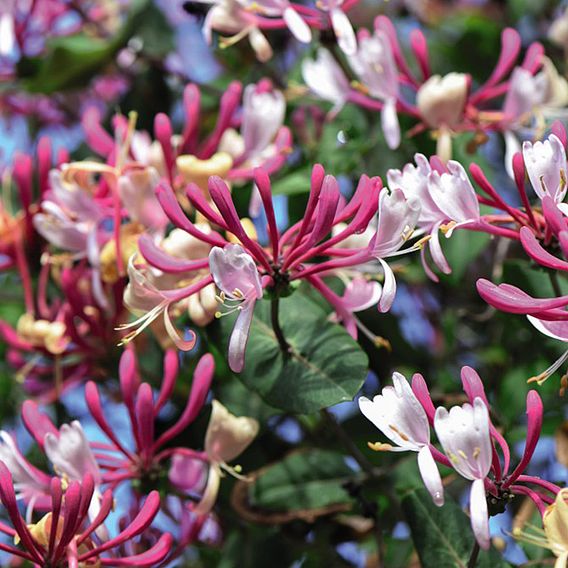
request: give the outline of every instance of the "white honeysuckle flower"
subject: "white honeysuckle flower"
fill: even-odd
[[[375,396],[372,401],[364,397],[360,397],[358,401],[361,412],[388,438],[394,443],[394,447],[389,444],[379,444],[371,446],[376,449],[384,451],[413,451],[418,452],[418,464],[422,478],[436,505],[441,506],[444,502],[442,481],[430,449],[430,431],[428,419],[426,413],[405,377],[399,373],[393,373],[393,386],[384,387],[381,394]]]
[[[490,470],[492,461],[492,447],[490,435],[490,422],[488,409],[482,398],[476,397],[472,406],[469,402],[461,406],[454,406],[449,411],[442,407],[437,408],[434,420],[435,431],[445,453],[456,471],[462,476],[472,482],[470,493],[470,512],[472,529],[480,546],[485,549],[489,548],[490,543],[489,532],[489,519],[484,482]]]
[[[566,151],[560,139],[552,133],[546,140],[533,143],[526,140],[523,144],[523,155],[528,176],[535,193],[542,199],[545,195],[549,195],[557,203],[563,202],[567,189],[567,166]]]

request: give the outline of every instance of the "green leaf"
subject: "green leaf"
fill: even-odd
[[[490,236],[484,233],[462,230],[457,229],[449,239],[442,238],[444,251],[449,263],[452,268],[452,273],[447,276],[442,276],[442,278],[456,285],[462,285],[464,277],[468,269],[472,266],[473,262],[487,247],[490,240]]]
[[[149,10],[149,0],[134,0],[127,19],[121,29],[111,37],[105,38],[96,37],[82,33],[67,36],[50,38],[46,43],[45,53],[41,57],[23,58],[20,63],[18,71],[23,78],[22,84],[28,91],[49,94],[62,90],[76,87],[87,84],[92,78],[96,74],[112,61],[115,55],[141,27],[145,11]]]
[[[411,530],[413,540],[423,568],[466,568],[474,545],[474,539],[470,524],[470,520],[457,503],[446,496],[446,503],[441,507],[436,507],[426,489],[419,489],[408,493],[402,501],[402,506]],[[487,551],[481,551],[475,568],[505,568],[510,566],[494,548]]]
[[[307,451],[295,452],[287,456],[281,461],[265,469],[249,488],[249,500],[251,505],[264,510],[286,512],[302,510],[323,509],[336,504],[350,503],[351,499],[341,484],[354,477],[354,472],[347,465],[343,456],[337,452],[314,449]]]
[[[294,413],[311,413],[340,402],[351,401],[364,382],[367,371],[367,357],[361,348],[340,325],[329,322],[325,311],[298,290],[292,296],[280,300],[279,316],[281,328],[291,348],[291,353],[285,355],[280,348],[271,325],[271,305],[269,300],[260,300],[255,308],[247,350],[245,368],[238,376],[245,386],[258,394],[271,406]],[[220,341],[226,353],[234,318],[222,317],[219,323]]]
[[[310,190],[311,185],[310,180],[311,175],[309,169],[303,169],[298,171],[292,172],[280,179],[274,182],[272,186],[272,193],[275,195],[294,195],[308,193]]]

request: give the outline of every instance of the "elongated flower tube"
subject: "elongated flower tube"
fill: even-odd
[[[420,206],[416,199],[406,199],[401,190],[381,192],[380,179],[362,176],[350,201],[346,203],[341,199],[337,181],[318,165],[313,168],[310,194],[303,219],[281,234],[277,226],[269,177],[262,169],[256,169],[255,180],[267,218],[269,242],[263,247],[239,217],[228,186],[217,175],[209,178],[208,191],[212,204],[208,202],[202,189],[195,184],[189,184],[186,193],[191,203],[216,231],[205,232],[182,211],[172,187],[164,183],[158,185],[157,196],[164,210],[176,228],[213,247],[207,258],[194,260],[195,266],[201,268],[207,261],[210,277],[205,273],[186,289],[162,291],[160,300],[155,290],[138,278],[138,297],[156,297],[149,305],[147,313],[128,326],[134,335],[171,306],[191,296],[214,280],[220,290],[219,301],[240,314],[230,340],[229,361],[234,372],[242,371],[247,338],[255,302],[262,298],[264,288],[278,295],[287,292],[294,281],[305,280],[325,296],[345,322],[353,321],[346,314],[353,310],[324,283],[324,276],[340,274],[349,281],[368,272],[385,274],[382,288],[373,287],[373,297],[379,297],[378,306],[380,311],[388,311],[395,297],[396,281],[386,259],[422,248],[422,241],[406,246],[413,237]],[[154,247],[151,251],[141,248],[148,264],[169,275],[180,271],[180,262]],[[349,240],[368,231],[371,236],[359,246],[352,247]],[[375,227],[374,218],[378,210],[378,219]]]
[[[381,394],[374,397],[372,401],[364,397],[360,397],[358,402],[361,412],[388,438],[396,445],[377,443],[368,445],[373,449],[380,451],[413,451],[418,452],[418,464],[422,478],[436,505],[441,506],[444,502],[442,481],[430,448],[430,430],[427,415],[404,376],[398,373],[393,373],[393,386],[384,387]]]
[[[113,507],[113,496],[110,490],[103,495],[101,508],[96,518],[89,522],[87,513],[94,491],[94,482],[88,474],[80,481],[73,481],[66,488],[57,477],[51,480],[51,505],[48,512],[35,524],[26,524],[17,507],[12,476],[4,464],[0,462],[0,499],[10,518],[13,528],[7,525],[0,525],[0,531],[14,539],[15,545],[1,544],[0,549],[13,557],[26,560],[37,566],[71,567],[96,563],[101,566],[123,566],[126,561],[131,566],[148,567],[155,566],[166,558],[172,544],[171,534],[164,533],[151,548],[138,554],[126,556],[118,549],[145,531],[149,527],[159,510],[160,500],[156,491],[149,494],[136,516],[129,525],[116,536],[103,541],[94,538],[94,533],[103,525]]]
[[[140,381],[137,360],[133,349],[126,349],[121,358],[119,372],[122,397],[128,411],[134,447],[132,447],[122,441],[111,428],[105,414],[97,386],[92,382],[87,383],[85,394],[88,407],[95,421],[109,440],[110,444],[103,446],[97,454],[102,472],[102,480],[114,487],[126,481],[147,479],[158,473],[167,471],[169,458],[177,454],[190,457],[195,460],[204,462],[206,457],[199,452],[183,447],[167,447],[167,444],[177,437],[194,421],[204,404],[213,378],[214,364],[211,355],[207,354],[202,357],[195,368],[192,386],[185,408],[177,421],[160,435],[156,434],[155,422],[159,413],[174,391],[178,370],[178,361],[176,353],[172,350],[167,351],[164,360],[164,375],[159,393],[155,398],[149,384]]]

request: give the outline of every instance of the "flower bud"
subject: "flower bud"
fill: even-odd
[[[436,75],[429,78],[420,88],[417,94],[417,105],[425,122],[430,126],[434,128],[445,126],[452,128],[458,125],[461,121],[468,90],[468,75],[457,73],[451,73],[443,77]]]
[[[238,417],[232,414],[217,400],[213,400],[212,405],[212,411],[207,430],[205,440],[205,450],[212,461],[219,463],[225,463],[231,461],[242,453],[249,445],[257,435],[259,428],[259,424],[255,419],[247,417]]]

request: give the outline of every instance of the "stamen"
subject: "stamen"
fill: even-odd
[[[558,370],[558,369],[568,358],[568,350],[562,356],[547,369],[543,372],[538,375],[532,377],[527,380],[527,383],[531,383],[536,382],[540,386],[554,373]]]
[[[410,439],[409,437],[399,430],[396,426],[392,425],[389,425],[389,428],[397,434],[405,441],[409,441]]]
[[[378,442],[368,442],[367,444],[370,449],[374,451],[380,452],[385,451],[390,451],[394,448],[391,444]]]
[[[475,447],[473,454],[473,458],[476,459],[478,458],[481,452],[481,449],[479,447]]]

